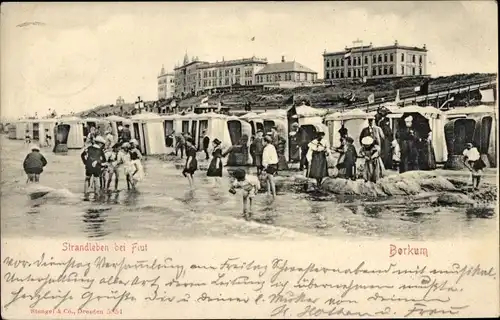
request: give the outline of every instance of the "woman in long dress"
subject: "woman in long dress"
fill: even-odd
[[[409,116],[405,118],[405,125],[397,134],[397,142],[400,148],[400,152],[399,173],[403,173],[407,171],[419,170],[419,154],[417,146],[417,142],[418,138],[417,134],[413,126],[413,116]]]
[[[310,164],[309,167],[307,176],[310,178],[316,179],[317,184],[317,188],[319,188],[324,178],[328,176],[328,165],[327,161],[328,149],[328,142],[324,139],[325,133],[323,132],[317,132],[317,137],[309,143],[309,147],[308,160]]]
[[[222,177],[223,168],[222,159],[222,153],[221,142],[218,138],[214,139],[212,143],[214,147],[212,154],[212,159],[209,165],[207,172],[207,176],[210,177],[216,177],[216,180],[218,180],[217,177]]]
[[[365,182],[371,181],[375,183],[379,180],[384,176],[385,170],[382,160],[380,156],[380,146],[377,145],[372,137],[367,136],[362,139],[362,146],[360,152],[360,156],[364,157],[365,161],[365,165],[363,175]]]
[[[187,157],[185,166],[182,172],[183,175],[188,179],[190,186],[191,189],[193,189],[194,185],[193,177],[194,173],[198,168],[197,161],[196,157],[197,151],[194,145],[194,142],[192,138],[187,138],[186,141],[185,147],[186,155]]]

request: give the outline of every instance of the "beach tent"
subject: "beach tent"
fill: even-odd
[[[436,162],[439,163],[443,163],[447,161],[448,155],[448,151],[445,136],[444,127],[446,119],[446,115],[438,109],[430,106],[426,107],[422,107],[415,105],[411,105],[396,109],[387,117],[393,120],[393,132],[396,133],[400,127],[404,126],[404,120],[406,117],[411,115],[414,119],[414,124],[419,119],[429,127],[424,130],[431,129],[431,139],[435,154]]]
[[[360,134],[363,128],[368,127],[368,117],[375,115],[375,112],[371,112],[367,113],[365,110],[359,109],[354,109],[344,112],[336,112],[332,114],[326,114],[325,119],[326,124],[329,129],[330,133],[330,144],[334,147],[340,147],[340,135],[339,131],[343,125],[346,130],[347,128],[347,133],[354,141],[354,145],[358,151],[361,146],[359,140]]]
[[[57,119],[57,124],[54,129],[55,130],[54,139],[55,143],[59,145],[65,145],[69,149],[79,149],[84,147],[84,139],[85,137],[83,128],[85,123],[82,118],[74,117],[65,117]]]
[[[139,143],[139,148],[144,155],[149,155],[166,154],[167,152],[165,141],[163,118],[157,114],[153,113],[139,113],[131,117],[132,127],[131,131],[132,137],[136,139]]]

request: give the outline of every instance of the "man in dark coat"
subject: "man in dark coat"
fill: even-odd
[[[257,174],[259,175],[261,174],[262,166],[262,156],[264,147],[263,142],[263,131],[261,130],[257,130],[256,135],[253,141],[253,147],[255,159],[255,164],[257,168]]]
[[[203,133],[204,137],[203,138],[202,144],[203,146],[203,150],[206,156],[206,160],[209,160],[209,155],[208,151],[210,143],[210,139],[207,134],[206,130],[204,130]]]

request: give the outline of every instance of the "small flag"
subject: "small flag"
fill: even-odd
[[[251,41],[255,41],[255,37],[253,37],[252,36]]]
[[[395,103],[399,103],[400,99],[400,95],[399,88],[396,93]]]
[[[418,86],[414,88],[415,93],[416,92],[420,92],[420,88],[421,90],[420,86]]]
[[[484,102],[493,102],[495,101],[494,97],[494,93],[493,89],[488,89],[484,90],[480,90],[481,97],[481,101]]]
[[[348,52],[344,55],[344,59],[346,59],[350,57],[351,56],[351,52],[350,51]]]
[[[368,102],[369,104],[373,104],[375,102],[375,98],[374,93],[371,93],[368,97]]]

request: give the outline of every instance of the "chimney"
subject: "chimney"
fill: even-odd
[[[394,45],[397,46],[398,46],[398,40],[395,40],[395,41]]]
[[[281,61],[283,64],[285,61],[285,57],[283,54]]]

